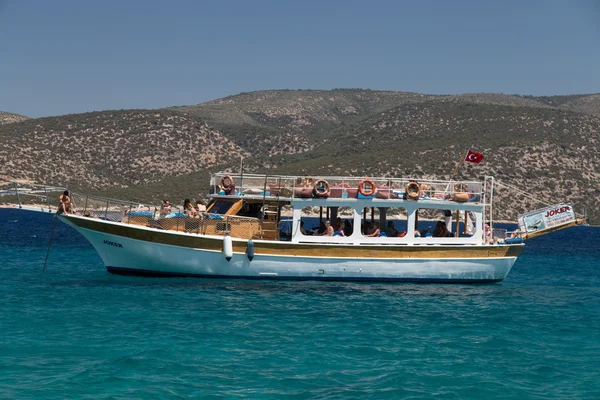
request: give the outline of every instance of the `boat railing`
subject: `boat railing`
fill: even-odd
[[[0,178],[0,203],[20,208],[43,211],[56,211],[58,208],[58,200],[60,196],[67,188],[37,184],[26,180],[13,180]]]
[[[260,222],[257,218],[245,217],[233,215],[225,215],[185,210],[180,207],[165,207],[107,198],[100,196],[76,193],[70,193],[73,205],[72,213],[89,218],[135,225],[161,230],[221,236],[228,234],[233,237],[246,239],[261,238],[262,234]]]
[[[68,213],[88,218],[137,225],[155,229],[212,235],[223,235],[228,234],[234,237],[249,239],[262,237],[262,231],[260,219],[233,215],[224,215],[193,211],[189,212],[180,207],[165,207],[129,201],[113,199],[101,196],[70,191],[71,204]],[[59,209],[59,198],[67,188],[37,184],[22,180],[11,180],[0,177],[0,203],[17,208],[56,213]]]
[[[332,199],[347,198],[351,199],[360,198],[395,199],[407,198],[425,200],[432,200],[466,202],[483,202],[483,182],[475,181],[468,181],[403,178],[325,176],[321,177],[245,174],[235,174],[220,172],[211,175],[211,194],[251,196],[282,197],[294,199],[305,198],[327,198]]]

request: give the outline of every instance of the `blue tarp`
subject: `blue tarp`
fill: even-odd
[[[132,211],[128,213],[130,214],[128,215],[135,216],[152,216],[155,214],[151,211]]]
[[[184,217],[188,217],[182,212],[173,212],[169,214],[164,218],[169,218]]]
[[[518,244],[523,243],[523,239],[521,238],[508,238],[504,240],[505,244]]]

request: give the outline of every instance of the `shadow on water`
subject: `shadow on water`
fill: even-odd
[[[403,283],[333,282],[305,281],[277,281],[233,279],[179,278],[124,277],[107,273],[103,276],[90,279],[75,278],[61,279],[54,279],[47,284],[58,287],[114,287],[171,290],[175,290],[183,292],[206,291],[226,293],[230,292],[263,295],[285,296],[310,295],[325,296],[341,299],[355,296],[360,297],[368,296],[385,297],[403,296],[440,297],[446,298],[453,297],[462,298],[480,296],[492,296],[499,293],[506,293],[507,288],[501,283],[491,284],[425,284]],[[508,288],[509,292],[516,290]]]

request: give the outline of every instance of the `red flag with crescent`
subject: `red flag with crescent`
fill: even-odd
[[[469,150],[466,156],[464,161],[466,162],[479,163],[482,161],[484,157],[483,154],[475,152],[471,150]]]

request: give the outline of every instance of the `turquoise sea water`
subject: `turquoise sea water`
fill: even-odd
[[[428,398],[600,399],[600,228],[577,227],[527,241],[526,250],[503,283],[486,285],[388,284],[136,278],[108,275],[99,257],[80,235],[59,222],[45,274],[41,272],[52,225],[52,216],[14,210],[0,211],[0,398],[252,398],[343,399]]]

